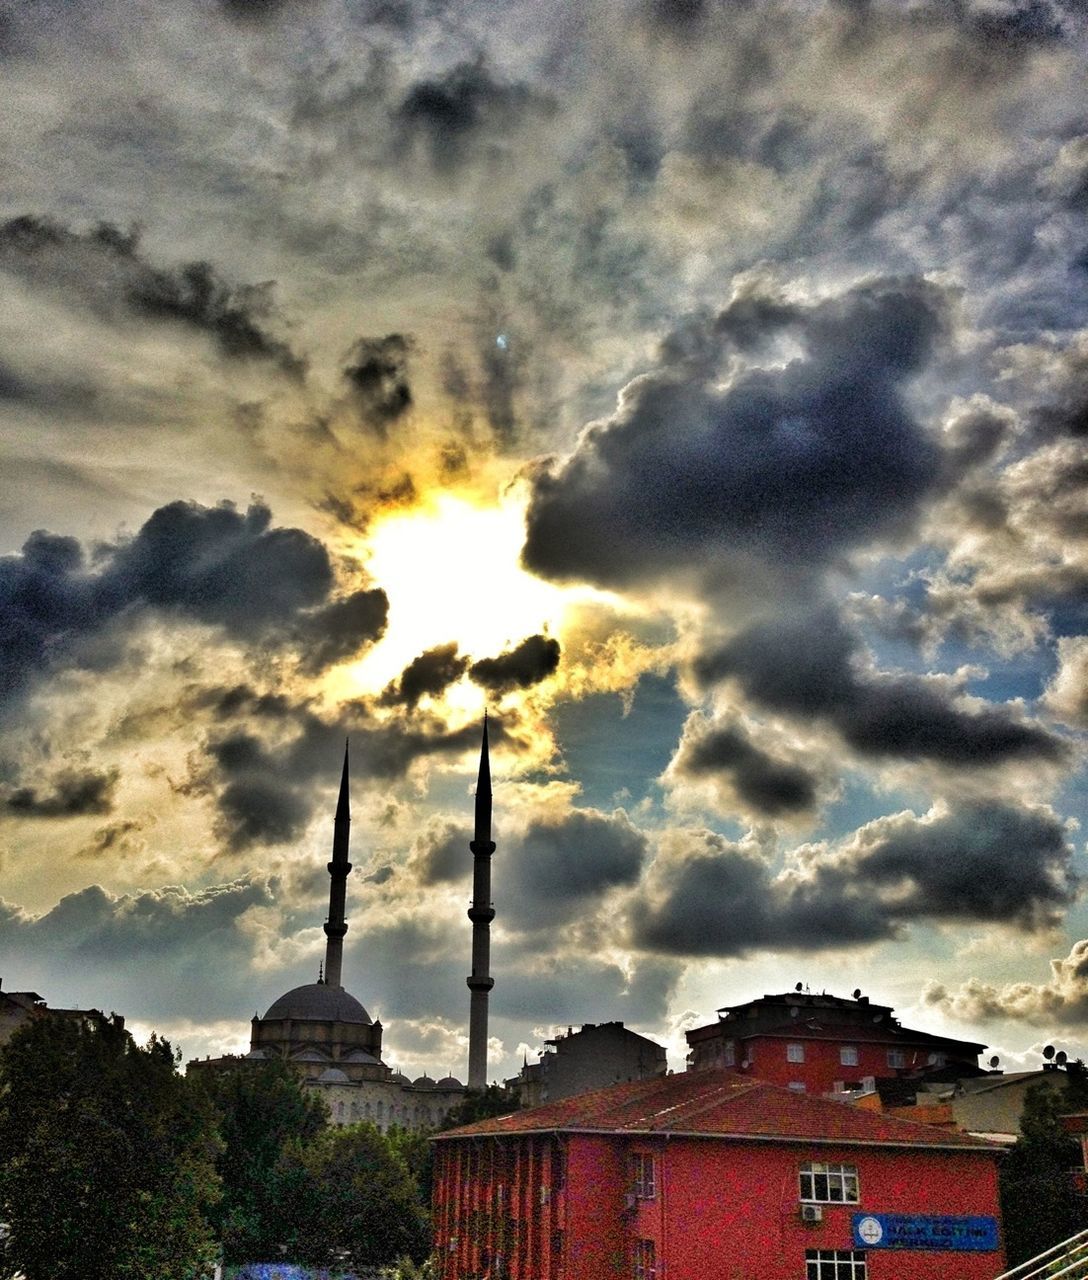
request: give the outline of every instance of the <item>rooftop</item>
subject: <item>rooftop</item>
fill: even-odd
[[[800,1140],[842,1144],[968,1149],[994,1153],[994,1147],[973,1137],[796,1092],[727,1071],[707,1070],[670,1075],[612,1086],[510,1115],[488,1119],[436,1136],[436,1141],[479,1135],[518,1134],[555,1131],[678,1134],[758,1140]]]

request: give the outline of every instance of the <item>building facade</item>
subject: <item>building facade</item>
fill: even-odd
[[[858,993],[852,998],[797,990],[719,1009],[717,1022],[687,1031],[689,1070],[724,1069],[752,1075],[800,1092],[837,1093],[859,1088],[864,1080],[937,1070],[979,1074],[978,1057],[986,1046],[902,1027],[890,1006],[877,1005]]]
[[[654,1041],[626,1028],[621,1020],[599,1024],[585,1023],[578,1032],[569,1027],[567,1033],[545,1041],[553,1049],[543,1054],[538,1062],[524,1066],[519,1076],[507,1082],[508,1089],[516,1093],[522,1106],[529,1107],[618,1083],[634,1081],[665,1074],[667,1069],[666,1049]]]
[[[846,1280],[990,1280],[1005,1268],[999,1221],[996,1160],[999,1149],[987,1143],[790,1091],[723,1071],[704,1071],[626,1084],[466,1127],[436,1136],[433,1209],[441,1280]]]

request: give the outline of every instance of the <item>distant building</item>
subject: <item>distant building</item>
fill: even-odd
[[[799,1277],[816,1280],[989,1280],[1004,1269],[998,1206],[997,1149],[993,1144],[788,1090],[730,1072],[705,1070],[624,1084],[460,1128],[435,1137],[433,1217],[440,1280],[747,1280]]]
[[[88,1024],[105,1022],[106,1018],[101,1011],[94,1009],[86,1010],[59,1008],[50,1008],[42,996],[32,991],[22,991],[4,992],[0,989],[0,1046],[5,1045],[22,1025],[36,1018],[62,1018],[81,1021]],[[124,1027],[124,1019],[118,1015],[113,1015],[113,1020],[118,1026]]]
[[[667,1069],[666,1049],[652,1040],[626,1028],[621,1020],[600,1024],[586,1023],[576,1032],[569,1028],[567,1033],[545,1041],[554,1049],[543,1054],[537,1063],[525,1065],[519,1076],[507,1082],[507,1087],[518,1095],[522,1106],[527,1107],[558,1100],[613,1084],[634,1081],[665,1074]]]
[[[719,1068],[746,1073],[801,1092],[830,1093],[861,1087],[865,1080],[926,1071],[949,1070],[950,1074],[979,1074],[978,1057],[986,1046],[901,1027],[890,1006],[877,1005],[858,993],[852,998],[795,990],[720,1009],[717,1022],[687,1031],[689,1070]]]

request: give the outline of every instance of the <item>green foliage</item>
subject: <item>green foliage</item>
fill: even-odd
[[[0,1217],[10,1229],[0,1259],[0,1275],[7,1280],[21,1273],[29,1280],[189,1280],[210,1275],[217,1249],[205,1215],[220,1194],[214,1163],[219,1148],[210,1107],[178,1074],[170,1045],[154,1037],[141,1049],[117,1020],[94,1022],[42,1017],[19,1030],[0,1055]]]
[[[466,1089],[464,1099],[448,1113],[445,1119],[439,1127],[439,1131],[445,1131],[482,1120],[515,1112],[520,1108],[516,1098],[509,1095],[499,1086],[491,1084],[482,1089]]]
[[[428,1218],[418,1201],[416,1187],[406,1163],[374,1126],[365,1123],[343,1128],[328,1128],[307,1144],[296,1144],[287,1150],[277,1166],[272,1205],[279,1218],[283,1256],[310,1266],[374,1266],[388,1264],[403,1256],[418,1263],[426,1257],[430,1243]]]
[[[321,1099],[303,1089],[296,1073],[283,1061],[276,1059],[261,1063],[242,1063],[227,1071],[193,1071],[192,1082],[207,1095],[216,1114],[223,1146],[216,1164],[223,1186],[223,1197],[212,1220],[221,1240],[224,1260],[227,1264],[278,1256],[275,1248],[282,1233],[277,1210],[273,1203],[277,1165],[290,1145],[310,1142],[326,1127],[329,1111]]]
[[[431,1202],[433,1167],[433,1154],[429,1130],[411,1130],[393,1125],[385,1134],[386,1140],[395,1154],[404,1162],[415,1184],[419,1203],[428,1211]]]
[[[393,1267],[384,1270],[383,1275],[386,1280],[439,1280],[440,1273],[437,1261],[433,1256],[417,1265],[407,1258],[400,1259]]]
[[[1038,1083],[1027,1090],[1019,1140],[1003,1161],[999,1179],[1006,1248],[1010,1267],[1031,1258],[1088,1226],[1088,1206],[1074,1191],[1070,1171],[1082,1166],[1080,1146],[1062,1127],[1059,1116],[1084,1109],[1088,1100],[1088,1082],[1082,1063],[1073,1063],[1065,1074],[1065,1092]]]

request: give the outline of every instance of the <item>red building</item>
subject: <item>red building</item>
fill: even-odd
[[[826,1093],[859,1086],[865,1077],[884,1078],[948,1068],[954,1073],[979,1074],[978,1057],[986,1046],[902,1027],[889,1006],[876,1005],[860,994],[851,999],[797,990],[718,1010],[718,1022],[687,1031],[689,1070],[723,1068],[747,1073],[801,1092]]]
[[[623,1084],[440,1134],[435,1138],[434,1219],[441,1280],[768,1280],[990,1280],[1005,1268],[998,1226],[997,1148],[979,1140],[784,1089],[734,1073],[704,1071]]]

